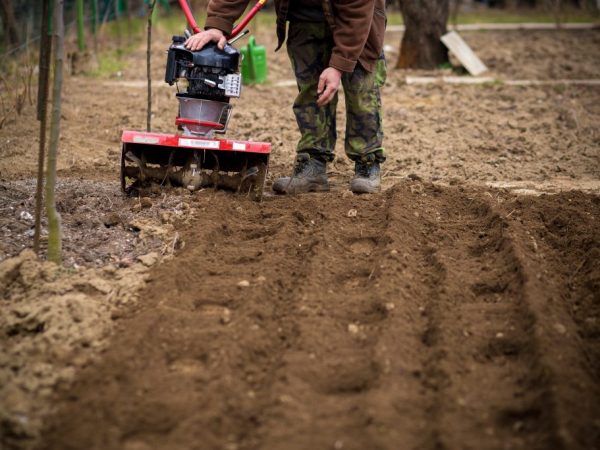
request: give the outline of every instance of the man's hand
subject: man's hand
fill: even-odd
[[[223,50],[227,42],[226,38],[221,30],[213,29],[215,28],[204,31],[202,31],[188,38],[184,44],[186,48],[192,51],[196,51],[202,49],[207,43],[212,42],[216,42],[219,49]]]
[[[334,97],[339,87],[342,75],[342,72],[332,67],[329,67],[323,71],[319,78],[317,93],[318,94],[317,105],[321,107],[329,103]]]

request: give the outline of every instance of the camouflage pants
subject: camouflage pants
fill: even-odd
[[[332,161],[337,137],[336,126],[336,110],[338,98],[337,94],[329,104],[319,108],[317,104],[317,91],[319,76],[327,68],[334,43],[331,31],[325,23],[305,23],[291,22],[289,26],[287,49],[295,74],[299,92],[294,103],[293,108],[301,135],[297,150]],[[349,159],[366,161],[373,160],[384,161],[383,136],[380,89],[386,78],[386,63],[382,53],[375,72],[369,73],[358,64],[353,73],[343,73],[342,84],[345,96],[346,112],[345,151]]]

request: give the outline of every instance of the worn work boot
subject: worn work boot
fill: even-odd
[[[380,166],[378,161],[371,161],[367,162],[355,161],[355,175],[350,184],[351,191],[356,194],[371,193],[375,193],[380,191]]]
[[[320,159],[313,157],[306,153],[298,153],[294,173],[291,177],[283,177],[276,180],[273,185],[273,189],[276,193],[283,194],[293,194],[309,192],[320,192],[329,190],[329,185],[326,170],[326,162]]]

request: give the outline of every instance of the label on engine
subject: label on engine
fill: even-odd
[[[189,147],[207,149],[219,149],[220,145],[219,141],[208,140],[194,139],[180,138],[178,142],[178,146]]]
[[[239,98],[241,93],[241,88],[242,82],[240,74],[229,74],[222,78],[223,82],[219,87],[225,90],[225,96],[230,97],[235,97]]]

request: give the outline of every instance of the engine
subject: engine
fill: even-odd
[[[228,102],[230,97],[239,97],[241,90],[241,76],[239,72],[240,52],[230,45],[226,45],[224,50],[219,50],[215,43],[210,43],[200,50],[193,52],[185,48],[184,43],[186,39],[182,36],[173,36],[171,45],[168,51],[165,80],[169,85],[173,85],[178,79],[186,79],[188,83],[185,94],[195,97]]]
[[[170,86],[182,79],[186,81],[185,89],[176,93],[179,101],[179,115],[176,122],[186,134],[207,136],[213,133],[225,133],[232,107],[229,103],[231,97],[239,97],[241,92],[240,52],[230,45],[226,45],[224,50],[219,50],[215,43],[210,43],[200,50],[192,52],[184,47],[185,38],[181,36],[174,36],[168,51],[165,80]]]

